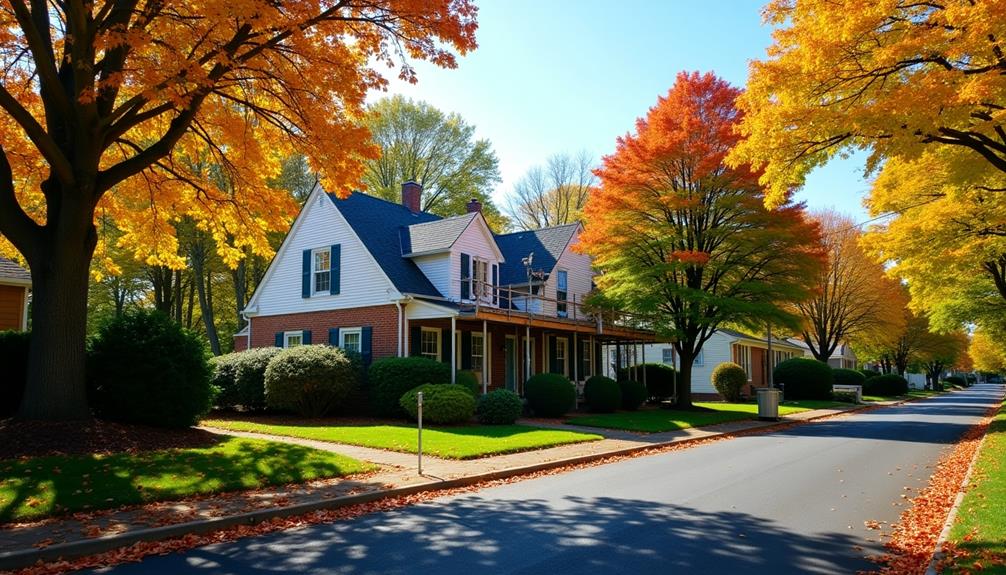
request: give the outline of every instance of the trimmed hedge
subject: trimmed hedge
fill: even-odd
[[[120,315],[102,326],[91,343],[87,362],[90,403],[97,415],[106,419],[165,427],[187,427],[195,424],[211,407],[212,389],[205,348],[199,337],[184,329],[163,313],[141,310]]]
[[[811,358],[800,358],[786,360],[776,365],[773,374],[775,384],[783,386],[785,398],[791,400],[811,399],[816,400],[827,400],[831,398],[833,381],[832,368],[827,364]]]
[[[711,375],[711,383],[718,393],[722,396],[725,401],[732,402],[738,402],[741,398],[741,391],[744,385],[748,384],[748,377],[742,366],[732,362],[725,362],[716,366]]]
[[[564,376],[557,374],[544,373],[530,377],[525,386],[525,395],[534,414],[541,417],[560,417],[569,411],[575,406],[576,398],[576,391],[573,383]]]
[[[399,401],[404,393],[418,386],[428,384],[448,384],[450,380],[450,365],[422,357],[388,357],[373,362],[368,369],[368,379],[371,407],[376,415],[384,417],[403,417],[407,414],[401,407]]]
[[[0,332],[0,365],[3,369],[4,375],[0,384],[0,417],[5,417],[14,414],[18,409],[22,400],[27,378],[27,368],[30,340],[30,332],[25,332],[8,330]]]
[[[270,409],[291,410],[305,417],[320,417],[348,398],[359,384],[359,373],[357,367],[340,349],[324,345],[305,345],[281,350],[270,360],[265,371],[265,402]]]
[[[212,382],[219,390],[215,403],[217,407],[226,408],[240,407],[251,410],[260,410],[266,408],[265,393],[265,373],[269,363],[283,349],[275,347],[263,347],[224,355],[210,359],[210,364],[213,369]]]
[[[622,400],[621,390],[618,383],[610,378],[599,375],[595,375],[586,380],[584,388],[584,396],[589,409],[594,412],[601,413],[610,413],[615,411],[621,406]]]
[[[832,371],[833,379],[833,385],[857,385],[864,386],[867,378],[864,374],[856,370],[839,368]]]
[[[645,381],[648,397],[655,399],[664,399],[672,397],[675,393],[676,372],[673,367],[662,363],[644,363],[635,368],[629,367],[619,369],[617,375],[618,381],[623,381],[634,379],[641,382]]]
[[[638,409],[646,400],[648,396],[646,386],[639,382],[631,380],[624,380],[619,383],[621,393],[622,403],[621,407],[625,410],[634,411]]]
[[[411,420],[416,420],[418,416],[418,407],[417,396],[418,392],[423,392],[423,421],[435,424],[456,424],[467,423],[472,419],[476,406],[476,400],[468,390],[458,385],[425,384],[405,392],[399,400],[399,405],[409,416]]]
[[[864,394],[869,395],[890,397],[907,394],[909,387],[907,380],[902,376],[895,374],[884,374],[879,376],[867,379],[864,388]]]
[[[482,395],[482,386],[474,372],[466,370],[461,370],[456,373],[455,379],[455,383],[461,386],[472,394],[476,398]]]
[[[867,379],[878,376],[883,374],[880,371],[872,369],[860,369],[859,372]]]
[[[950,386],[954,386],[965,387],[969,384],[965,377],[956,375],[952,375],[947,377],[943,381],[946,385]]]
[[[523,411],[523,401],[515,392],[504,389],[497,389],[482,396],[478,399],[476,410],[476,418],[480,423],[492,425],[509,425],[515,423]]]

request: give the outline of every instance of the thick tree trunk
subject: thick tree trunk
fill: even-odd
[[[193,246],[190,258],[193,270],[193,276],[192,281],[196,282],[196,289],[202,317],[212,352],[215,356],[221,355],[221,349],[217,332],[215,326],[211,295],[204,281],[209,281],[212,276],[206,272],[205,259],[205,252],[202,245]]]
[[[682,353],[679,349],[679,369],[676,378],[676,387],[677,391],[676,398],[676,407],[687,409],[692,407],[691,373],[696,353]]]
[[[236,269],[232,270],[231,277],[232,275],[235,298],[237,324],[237,330],[243,329],[247,323],[242,313],[245,306],[246,282],[246,271],[247,267],[246,260],[241,260]]]

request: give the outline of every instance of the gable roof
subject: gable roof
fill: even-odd
[[[550,273],[578,228],[580,224],[575,223],[534,230],[517,232],[495,236],[506,261],[500,268],[500,285],[515,285],[527,282],[527,271],[521,261],[530,254],[534,254],[533,268]]]
[[[402,256],[406,256],[440,252],[449,250],[476,217],[478,213],[468,213],[463,215],[450,217],[422,223],[413,224],[400,230]]]
[[[354,192],[343,200],[329,193],[328,197],[343,216],[399,292],[438,297],[442,295],[413,261],[403,256],[402,229],[417,224],[421,224],[442,220],[439,216],[424,212],[414,213],[402,205],[358,192]]]
[[[5,280],[9,280],[19,284],[30,284],[31,280],[31,276],[29,272],[12,260],[0,257],[0,284]]]
[[[737,339],[744,339],[761,343],[767,343],[767,338],[758,336],[754,336],[738,331],[725,328],[717,328],[717,331],[724,334]],[[800,346],[796,345],[788,339],[780,338],[773,336],[772,338],[772,344],[794,348],[799,348]]]

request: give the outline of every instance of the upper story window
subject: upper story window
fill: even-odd
[[[424,357],[438,361],[440,360],[440,349],[441,335],[439,329],[431,328],[423,328],[421,332],[420,353]]]
[[[568,312],[566,303],[568,291],[568,274],[566,270],[558,270],[557,273],[556,295],[557,305],[557,315],[560,317],[567,317]]]
[[[361,334],[362,330],[359,328],[351,328],[347,329],[343,328],[339,333],[340,345],[339,347],[346,351],[361,353]]]
[[[313,294],[324,294],[329,293],[331,286],[331,249],[327,247],[313,250]]]
[[[473,275],[475,283],[474,291],[478,296],[487,297],[490,293],[489,265],[488,261],[476,259],[473,263]]]

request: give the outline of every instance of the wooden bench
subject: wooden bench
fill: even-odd
[[[833,391],[843,393],[851,393],[855,395],[855,401],[857,404],[862,403],[862,385],[833,385]]]

